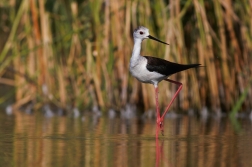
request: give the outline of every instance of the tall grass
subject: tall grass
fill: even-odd
[[[199,109],[207,107],[216,112],[222,110],[228,112],[247,89],[247,98],[243,98],[243,110],[252,109],[252,91],[250,82],[252,69],[251,63],[252,43],[252,4],[247,1],[216,0],[212,1],[196,0],[181,1],[177,0],[168,2],[164,1],[149,1],[145,0],[123,1],[94,0],[86,1],[67,1],[40,0],[36,1],[30,0],[15,0],[9,1],[5,0],[0,3],[1,28],[0,33],[3,37],[0,41],[3,45],[0,48],[0,84],[13,86],[15,90],[15,108],[34,101],[37,108],[46,103],[51,103],[61,108],[90,108],[95,105],[104,108],[110,108],[119,109],[128,103],[143,105],[146,110],[155,106],[153,85],[142,84],[129,74],[128,66],[133,44],[132,35],[133,29],[140,25],[148,27],[153,35],[171,44],[167,47],[150,41],[144,41],[142,54],[164,58],[170,61],[186,64],[191,63],[199,63],[206,66],[171,76],[171,78],[182,82],[184,86],[173,108],[184,110],[192,108]],[[165,83],[160,83],[160,105],[164,107],[169,101],[176,90],[176,86]]]

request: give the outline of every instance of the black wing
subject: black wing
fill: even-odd
[[[146,68],[150,71],[152,72],[154,71],[159,73],[163,75],[169,76],[175,73],[192,68],[198,67],[201,65],[199,64],[190,64],[186,65],[174,63],[166,60],[154,57],[147,56],[143,56],[147,59],[147,64]]]

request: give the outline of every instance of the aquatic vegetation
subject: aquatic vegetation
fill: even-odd
[[[184,87],[172,107],[185,111],[191,108],[199,110],[204,107],[208,107],[213,111],[230,111],[237,100],[247,92],[240,105],[243,110],[248,110],[252,108],[252,90],[250,84],[252,68],[251,64],[252,42],[252,4],[247,1],[230,1],[176,0],[171,2],[146,0],[137,1],[115,1],[91,0],[68,1],[40,0],[36,1],[28,0],[17,0],[12,1],[2,0],[0,4],[0,75],[1,93],[0,102],[3,103],[15,95],[14,109],[32,103],[34,108],[41,108],[46,102],[67,110],[77,107],[82,109],[97,106],[104,108],[113,108],[117,110],[129,103],[144,107],[146,111],[155,106],[154,92],[149,85],[141,84],[129,74],[129,61],[133,44],[132,37],[132,30],[141,24],[148,27],[153,35],[170,44],[170,46],[165,46],[149,41],[144,41],[142,54],[155,56],[183,64],[192,63],[199,63],[205,65],[205,67],[171,76],[171,79],[176,79],[183,83]],[[176,86],[161,82],[159,90],[160,105],[165,107],[176,90]],[[15,91],[3,91],[7,86],[15,89]]]

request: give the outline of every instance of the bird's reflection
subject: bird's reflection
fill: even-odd
[[[159,167],[160,160],[160,156],[164,155],[163,154],[163,141],[160,146],[159,144],[159,140],[160,139],[156,138],[156,160],[155,167]]]
[[[159,127],[157,123],[156,126],[156,162],[155,167],[159,167],[160,159],[161,156],[163,156],[163,140],[160,146],[159,144],[159,140],[158,136],[160,129],[160,125]]]
[[[159,167],[161,162],[163,161],[167,163],[169,167],[172,167],[172,164],[169,163],[167,159],[165,159],[164,154],[164,140],[163,140],[159,143],[160,138],[159,140],[158,135],[160,131],[163,133],[162,130],[158,124],[156,126],[156,158],[155,167]]]

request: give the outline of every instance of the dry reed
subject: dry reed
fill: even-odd
[[[248,110],[252,108],[252,101],[242,96],[245,92],[248,97],[252,97],[251,81],[252,25],[252,4],[247,1],[238,2],[229,0],[223,1],[217,0],[211,1],[196,0],[182,1],[176,0],[169,3],[162,1],[104,1],[100,0],[67,2],[38,0],[37,2],[30,0],[16,0],[3,2],[0,7],[6,9],[0,12],[3,19],[8,15],[12,16],[0,22],[2,29],[0,33],[8,37],[1,39],[4,46],[0,48],[0,84],[9,85],[15,88],[15,94],[16,108],[29,102],[44,103],[52,103],[61,108],[90,108],[95,105],[103,108],[114,108],[118,110],[128,103],[144,106],[145,110],[155,107],[153,86],[141,84],[129,74],[128,65],[133,44],[131,31],[139,25],[144,25],[150,29],[151,34],[168,42],[171,46],[165,46],[149,41],[144,41],[142,54],[164,58],[168,60],[184,64],[191,63],[201,63],[204,67],[171,76],[171,78],[181,81],[184,85],[183,89],[173,107],[185,111],[191,108],[199,109],[207,107],[216,112],[223,111],[230,111],[235,105],[239,98],[243,98],[243,105],[236,110]],[[166,83],[160,83],[160,102],[163,107],[168,103],[177,87]],[[12,76],[7,75],[11,70]]]

